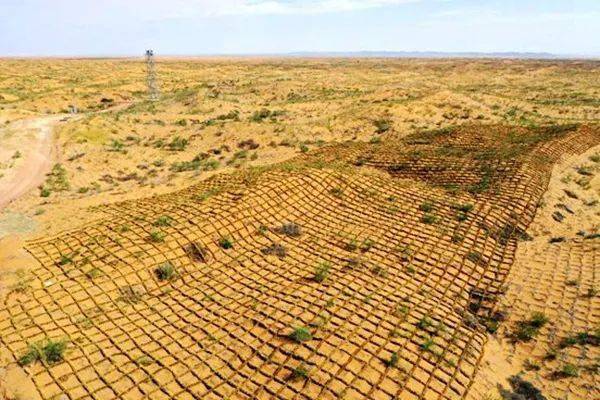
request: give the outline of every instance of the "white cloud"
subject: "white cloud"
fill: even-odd
[[[141,9],[141,13],[146,15],[151,14],[153,19],[224,16],[233,15],[301,15],[363,10],[416,2],[421,0],[172,0],[166,6],[164,1],[151,0],[145,2]]]

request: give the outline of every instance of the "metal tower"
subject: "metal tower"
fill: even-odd
[[[157,84],[156,79],[156,74],[154,58],[154,53],[152,49],[146,50],[145,57],[146,57],[147,77],[148,94],[151,101],[156,101],[159,99],[160,95]]]

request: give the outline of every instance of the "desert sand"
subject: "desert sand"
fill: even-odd
[[[598,397],[600,177],[599,64],[592,61],[277,59],[164,59],[158,63],[162,99],[152,103],[145,97],[143,64],[134,60],[0,60],[0,137],[3,141],[0,212],[0,391],[6,398],[133,399],[151,398],[488,399],[593,399]],[[49,340],[63,347],[55,360],[45,350]],[[64,118],[71,103],[80,109],[78,116]]]

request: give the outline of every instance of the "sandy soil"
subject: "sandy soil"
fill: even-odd
[[[54,150],[52,134],[52,129],[63,116],[49,116],[40,118],[20,120],[4,128],[12,131],[11,139],[3,141],[2,151],[0,151],[0,159],[6,159],[14,154],[8,149],[17,148],[22,158],[14,167],[10,168],[0,180],[0,211],[12,202],[43,183],[46,175],[51,169]]]
[[[600,242],[592,237],[600,231],[600,145],[582,154],[566,158],[554,167],[552,177],[537,214],[528,231],[533,240],[519,243],[514,265],[508,280],[508,291],[499,308],[510,314],[508,320],[486,346],[481,370],[470,395],[470,399],[499,398],[498,387],[507,394],[513,391],[508,378],[517,376],[538,388],[547,399],[591,400],[600,397],[598,374],[598,344],[576,344],[564,347],[564,340],[579,333],[600,334],[600,301],[594,293],[600,286],[598,271],[600,264]],[[516,341],[512,336],[517,326],[531,316],[534,311],[544,313],[549,321],[537,336],[528,342]],[[578,376],[565,376],[563,371],[568,364]]]
[[[37,398],[41,386],[49,384],[46,394],[64,391],[80,397],[82,387],[99,398],[114,398],[116,393],[155,398],[203,393],[206,383],[215,399],[241,380],[254,392],[267,386],[272,397],[366,398],[391,398],[390,393],[402,393],[401,398],[454,399],[467,392],[486,333],[464,325],[462,312],[470,295],[466,288],[495,280],[509,269],[512,261],[489,232],[505,222],[505,210],[515,207],[528,216],[536,205],[521,206],[536,195],[525,191],[496,207],[483,198],[459,197],[475,204],[474,212],[457,229],[453,193],[389,175],[384,168],[406,148],[382,153],[381,166],[360,168],[353,174],[313,172],[294,177],[292,164],[254,188],[252,182],[263,166],[307,156],[331,144],[339,160],[350,156],[342,150],[352,142],[377,142],[448,126],[503,123],[517,130],[529,126],[600,121],[597,62],[365,60],[169,60],[158,63],[162,99],[154,104],[145,101],[143,63],[133,60],[0,60],[0,193],[6,189],[14,200],[0,212],[0,231],[13,233],[0,240],[0,301],[9,297],[10,307],[1,310],[20,336],[0,351],[0,398]],[[523,375],[553,399],[589,399],[598,379],[588,371],[598,351],[585,345],[561,350],[556,361],[543,361],[543,353],[574,331],[591,330],[598,321],[598,296],[585,297],[590,288],[598,287],[598,251],[586,236],[598,231],[598,175],[591,151],[557,165],[531,231],[533,242],[520,242],[507,293],[499,305],[513,312],[485,347],[483,370],[473,378],[472,400],[499,399],[497,384],[508,390],[508,378],[522,371],[528,357],[542,366]],[[22,369],[13,362],[30,341],[45,333],[28,324],[28,314],[49,332],[74,339],[67,362],[45,370],[40,364]],[[552,319],[533,343],[511,343],[508,336],[532,311],[545,311]],[[295,347],[280,337],[299,322],[316,331],[323,344]],[[45,174],[59,160],[69,189],[54,189],[46,198],[33,188],[48,183]],[[306,381],[286,381],[291,368],[306,357],[326,373]],[[438,151],[458,150],[447,142],[443,148],[428,147],[418,155],[436,177],[457,174],[443,162],[427,164]],[[205,243],[210,250],[210,269],[191,261],[181,247],[194,239]],[[168,259],[186,276],[172,284],[157,284],[152,268]],[[418,207],[431,198],[443,205],[441,228],[423,224]],[[321,285],[309,285],[318,257],[334,259],[331,278]],[[121,290],[135,284],[155,290],[137,306],[121,302]],[[174,217],[165,243],[149,243],[148,236],[163,213]],[[283,237],[275,229],[285,220],[301,221],[306,241]],[[213,189],[229,179],[219,173],[244,174],[250,171],[241,185],[219,196]],[[39,113],[62,113],[73,102],[85,113],[63,124]],[[349,252],[342,241],[352,236],[376,241],[372,249]],[[285,261],[263,253],[269,243],[284,243],[290,251]],[[234,250],[226,253],[217,245],[221,232],[232,232],[237,240]],[[551,379],[567,362],[577,365],[580,378]],[[477,184],[478,169],[468,162],[459,180]],[[39,264],[22,246],[33,237],[49,240],[37,243]],[[72,255],[82,268],[58,268],[60,257],[79,249]],[[357,257],[370,266],[366,270],[341,268]],[[387,368],[383,361],[398,351],[398,370]],[[386,308],[390,301],[410,311],[401,317]],[[50,128],[55,136],[54,162],[48,163]],[[436,329],[417,326],[423,317],[435,318]],[[489,261],[488,265],[473,265],[474,250]],[[18,312],[19,307],[33,307],[36,302],[43,305],[32,313]],[[144,354],[157,359],[146,366],[137,362]],[[350,182],[349,197],[340,197],[339,189]],[[317,326],[320,319],[331,321],[336,329]],[[453,240],[464,233],[467,244],[458,246]],[[401,163],[403,167],[418,165],[411,157]],[[172,140],[178,137],[186,140],[180,147]]]

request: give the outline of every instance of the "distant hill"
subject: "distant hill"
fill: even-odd
[[[583,55],[561,55],[544,52],[493,52],[489,53],[481,52],[451,52],[417,51],[413,52],[405,51],[361,51],[357,52],[292,52],[285,55],[296,57],[339,57],[392,58],[489,58],[512,59],[553,59],[576,58],[598,58],[597,56]]]

